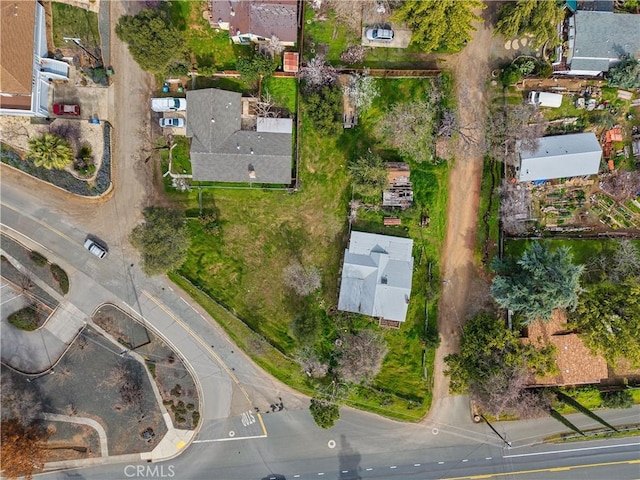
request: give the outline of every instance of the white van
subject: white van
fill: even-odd
[[[561,106],[563,96],[560,94],[553,93],[533,91],[529,93],[528,99],[528,103],[540,107],[544,107],[557,108]]]

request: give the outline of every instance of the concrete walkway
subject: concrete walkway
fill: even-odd
[[[75,417],[64,415],[48,413],[42,413],[41,418],[52,421],[58,421],[86,425],[97,431],[100,441],[101,457],[105,458],[108,457],[108,446],[106,433],[103,427],[96,421],[90,418],[82,417]]]
[[[1,354],[2,362],[14,369],[27,374],[39,374],[45,372],[55,365],[76,337],[78,333],[86,324],[84,313],[67,301],[57,292],[37,277],[4,251],[1,253],[20,271],[26,274],[40,287],[44,290],[60,304],[40,329],[30,332],[21,330],[8,323],[6,319],[0,320]]]

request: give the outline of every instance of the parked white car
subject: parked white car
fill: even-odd
[[[375,41],[389,41],[393,40],[394,36],[394,32],[390,29],[376,28],[370,28],[365,31],[365,36],[368,40]]]
[[[528,99],[528,103],[540,107],[544,107],[557,108],[561,106],[563,96],[560,94],[553,93],[533,91],[529,93]]]
[[[187,104],[186,99],[182,98],[164,97],[166,98],[151,98],[151,109],[156,112],[182,111],[186,111]]]
[[[160,127],[164,128],[171,127],[184,127],[185,123],[184,118],[180,117],[164,117],[159,120]]]
[[[108,252],[106,248],[90,238],[87,238],[85,241],[84,246],[88,251],[97,257],[102,259],[106,256]]]

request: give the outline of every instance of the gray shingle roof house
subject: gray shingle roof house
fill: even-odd
[[[599,170],[602,153],[601,147],[594,133],[580,133],[574,134],[544,137],[540,139],[539,148],[535,151],[519,151],[520,162],[518,178],[521,182],[581,176],[597,174]]]
[[[638,59],[640,52],[640,15],[617,13],[602,11],[588,11],[578,10],[573,17],[569,19],[569,49],[567,60],[568,70],[555,72],[557,73],[574,75],[595,76],[608,72],[609,68],[615,65],[623,54],[630,54]]]
[[[292,119],[274,118],[257,119],[257,128],[253,130],[242,130],[242,113],[241,94],[217,89],[187,91],[187,113],[186,136],[192,139],[190,152],[193,180],[202,181],[249,183],[291,184],[292,179],[292,135],[293,123]]]
[[[338,309],[383,319],[401,322],[405,321],[411,292],[413,265],[412,249],[414,240],[404,238],[352,231],[348,248],[345,253],[339,299]]]

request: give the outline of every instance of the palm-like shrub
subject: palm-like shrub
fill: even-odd
[[[41,136],[29,139],[29,156],[37,167],[43,167],[49,170],[54,169],[62,170],[74,161],[74,154],[68,142],[62,138],[49,133],[45,133]]]

